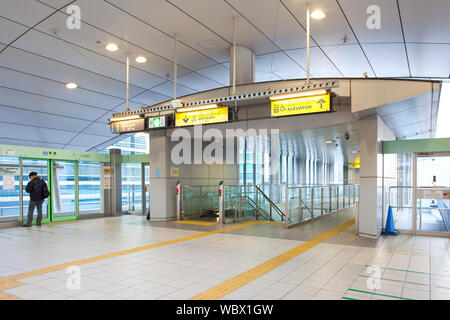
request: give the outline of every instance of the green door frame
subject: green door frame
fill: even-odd
[[[78,199],[79,195],[78,190],[78,161],[72,160],[45,159],[39,158],[33,158],[23,157],[22,160],[32,160],[47,161],[47,184],[49,189],[50,195],[46,200],[48,208],[48,217],[42,219],[42,223],[58,222],[65,221],[77,220],[79,216],[79,210]],[[74,163],[75,167],[74,181],[75,183],[75,214],[71,216],[67,216],[57,217],[54,216],[53,199],[53,193],[55,190],[53,180],[53,176],[54,162],[57,161]],[[23,220],[26,220],[27,211],[25,208],[23,211]],[[36,224],[36,219],[33,219],[33,224]]]
[[[50,190],[52,199],[51,214],[51,221],[54,222],[77,220],[79,215],[78,208],[79,208],[78,201],[78,161],[72,160],[65,160],[51,159],[50,161],[51,179],[52,190]],[[53,192],[56,188],[53,188],[53,176],[54,162],[56,161],[74,163],[74,180],[75,188],[74,187],[75,194],[74,196],[75,200],[75,206],[74,215],[70,216],[55,217],[54,215],[53,200]]]
[[[52,212],[52,189],[51,178],[52,176],[50,168],[50,162],[52,162],[48,159],[33,158],[23,157],[22,160],[22,167],[23,165],[23,160],[31,160],[46,161],[47,163],[47,184],[49,189],[50,195],[46,200],[47,202],[47,218],[43,218],[41,222],[42,223],[49,223],[51,222]],[[22,202],[21,200],[23,213],[22,218],[23,222],[25,221],[27,216],[28,210],[24,208],[23,207],[23,200]],[[33,220],[32,224],[35,225],[37,220],[38,219],[33,219]],[[23,181],[23,174],[21,178]],[[27,192],[23,192],[24,194]]]

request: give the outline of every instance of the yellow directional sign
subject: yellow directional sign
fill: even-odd
[[[175,115],[175,126],[177,127],[198,125],[201,124],[208,124],[213,123],[228,122],[228,107],[219,107],[217,108],[203,110],[183,112],[177,112]]]
[[[328,92],[327,94],[305,97],[294,98],[282,100],[275,100],[271,102],[271,113],[272,117],[276,117],[292,115],[305,114],[315,113],[322,112],[327,112],[331,110],[330,105],[330,95]]]

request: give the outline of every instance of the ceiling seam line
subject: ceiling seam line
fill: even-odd
[[[177,9],[182,12],[193,20],[214,34],[219,37],[226,42],[231,46],[232,44],[233,43],[229,41],[220,35],[218,34],[207,26],[197,19],[171,2],[172,1],[167,0],[166,1]]]
[[[77,131],[70,130],[64,129],[58,129],[47,127],[33,125],[21,123],[12,122],[0,120],[0,123],[13,125],[18,126],[24,126],[33,128],[50,130],[59,131],[70,133],[77,133]],[[111,137],[99,134],[86,134],[89,135],[101,137]]]
[[[15,72],[25,75],[38,78],[44,80],[64,85],[66,83],[56,80],[37,75],[18,70],[0,65],[0,68],[9,70]],[[102,95],[113,98],[122,99],[126,99],[121,97],[112,95],[107,93],[100,92],[95,90],[85,88],[85,87],[78,86],[77,88],[83,90],[93,93]],[[145,90],[145,88],[140,88],[140,90]]]
[[[63,6],[60,9],[52,8],[57,10],[53,12],[49,15],[39,21],[32,26],[27,30],[25,31],[11,42],[4,48],[0,50],[0,54],[1,54],[11,45],[22,37],[26,34],[31,30],[32,30],[37,26],[64,8],[70,5],[76,1],[77,0],[73,0],[67,4]]]
[[[408,68],[409,72],[409,76],[412,77],[410,64],[409,60],[409,56],[406,43],[403,24],[400,8],[399,1],[397,0],[396,1],[398,12],[402,34],[403,41],[405,52]]]
[[[377,78],[377,74],[376,73],[361,44],[356,34],[347,17],[342,7],[339,2],[339,0],[335,0],[338,5],[348,25],[360,47],[360,48],[364,55],[375,77]]]
[[[26,139],[10,138],[11,137],[5,138],[1,138],[0,136],[0,139],[4,139],[20,141],[33,142],[39,143],[42,144],[42,141],[40,141],[28,139],[24,140]],[[54,142],[46,142],[50,144],[55,144],[59,145],[64,146],[64,143]],[[83,147],[87,148],[89,146],[73,145],[74,146],[79,147]],[[62,148],[64,148],[63,146]]]
[[[0,107],[10,108],[28,112],[32,112],[42,114],[53,116],[61,117],[75,120],[84,121],[88,121],[90,122],[92,120],[86,119],[84,119],[66,115],[57,114],[48,112],[34,110],[23,108],[25,107],[20,107],[3,104],[0,103]],[[108,123],[97,122],[100,124],[106,124]]]
[[[107,109],[96,106],[90,105],[78,102],[76,102],[64,99],[48,96],[41,94],[20,89],[7,87],[0,85],[0,88],[11,90],[28,94],[35,95],[46,98],[50,99],[57,100],[69,103],[76,104],[83,106],[105,111],[110,109]]]
[[[310,34],[310,37],[316,45],[316,47],[318,47],[331,63],[335,68],[341,75],[342,77],[346,77],[345,76],[341,71],[335,64],[331,59],[325,52],[313,37]],[[279,0],[281,3],[289,13],[300,26],[304,31],[306,31],[304,27],[297,18],[291,11],[287,6],[282,0]],[[289,49],[285,51],[294,50],[299,50],[297,49]]]
[[[56,39],[58,40],[77,47],[90,52],[94,54],[110,60],[121,64],[123,65],[127,64],[122,61],[113,58],[90,49],[61,38],[58,37],[52,34],[47,33],[38,29],[33,29],[33,31],[43,34]],[[160,78],[164,81],[168,79],[162,76],[143,69],[138,68],[130,64],[130,68],[135,69],[153,76]],[[0,18],[2,18],[25,27],[29,27],[28,26],[0,15]],[[16,48],[18,47],[13,47]],[[48,58],[50,57],[45,57]]]
[[[65,146],[66,146],[69,144],[80,134],[92,125],[92,123],[96,122],[99,119],[103,117],[109,113],[113,111],[117,108],[124,103],[124,101],[119,104],[106,112],[99,117],[93,121],[88,125],[77,133],[73,138],[69,140]],[[134,96],[129,100],[133,100],[136,96]],[[165,83],[166,83],[172,80],[167,80]],[[150,90],[154,87],[152,87],[147,90]]]
[[[137,20],[141,22],[163,34],[169,37],[174,40],[174,37],[171,35],[162,30],[143,20],[131,13],[111,3],[107,0],[104,0],[105,3],[107,3],[112,6],[128,15]],[[182,41],[178,40],[176,40],[180,43],[188,47],[199,54],[202,55],[207,58],[212,60],[217,63],[220,63],[217,60],[198,50],[194,48]]]
[[[227,0],[222,0],[226,3],[237,13],[242,17],[258,31],[271,42],[293,62],[304,71],[306,72],[306,70],[298,63],[291,57],[280,47],[271,39],[263,32],[257,27],[246,17],[240,12],[231,5]]]
[[[101,31],[131,45],[137,47],[162,59],[168,61],[166,62],[175,63],[169,59],[158,54],[152,51],[134,43],[128,41],[124,39],[101,28],[80,19],[80,21],[86,24],[91,27]],[[179,63],[177,64],[189,71],[193,71],[193,70]],[[216,82],[215,80],[200,74],[199,75],[208,79],[214,82]],[[53,7],[47,4],[43,3],[38,0],[34,0],[52,8],[54,8]],[[65,15],[67,15],[67,13],[59,11],[57,11]],[[210,58],[209,59],[215,62],[216,61]]]
[[[126,84],[126,82],[109,76],[86,69],[76,66],[70,64],[62,61],[58,60],[36,53],[23,49],[13,46],[9,47],[29,54],[30,54],[49,60],[58,63],[62,64],[66,66],[70,67],[83,71],[87,72],[91,74],[115,81],[125,84]],[[138,85],[130,82],[130,86],[131,85],[140,89],[145,89],[145,88]]]

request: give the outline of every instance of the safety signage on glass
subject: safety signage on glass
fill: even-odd
[[[281,100],[275,100],[271,102],[271,113],[272,117],[288,116],[291,115],[307,114],[323,112],[327,112],[331,111],[330,100],[330,94],[329,93],[325,94],[305,97],[301,97]]]
[[[228,122],[228,107],[219,107],[211,109],[203,110],[191,111],[183,112],[177,112],[175,115],[175,126],[177,127],[198,125],[201,124],[207,124],[224,122]]]

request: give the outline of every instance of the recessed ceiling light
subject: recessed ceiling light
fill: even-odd
[[[107,50],[113,52],[118,50],[119,48],[116,44],[112,43],[110,43],[106,45],[105,48]]]
[[[135,61],[138,63],[143,63],[147,62],[147,58],[143,56],[140,56],[136,57]]]
[[[325,16],[326,16],[324,12],[320,10],[316,10],[311,13],[311,18],[318,20],[325,18]]]
[[[77,84],[73,82],[68,82],[70,83],[66,83],[65,86],[67,89],[75,89],[79,86]]]

